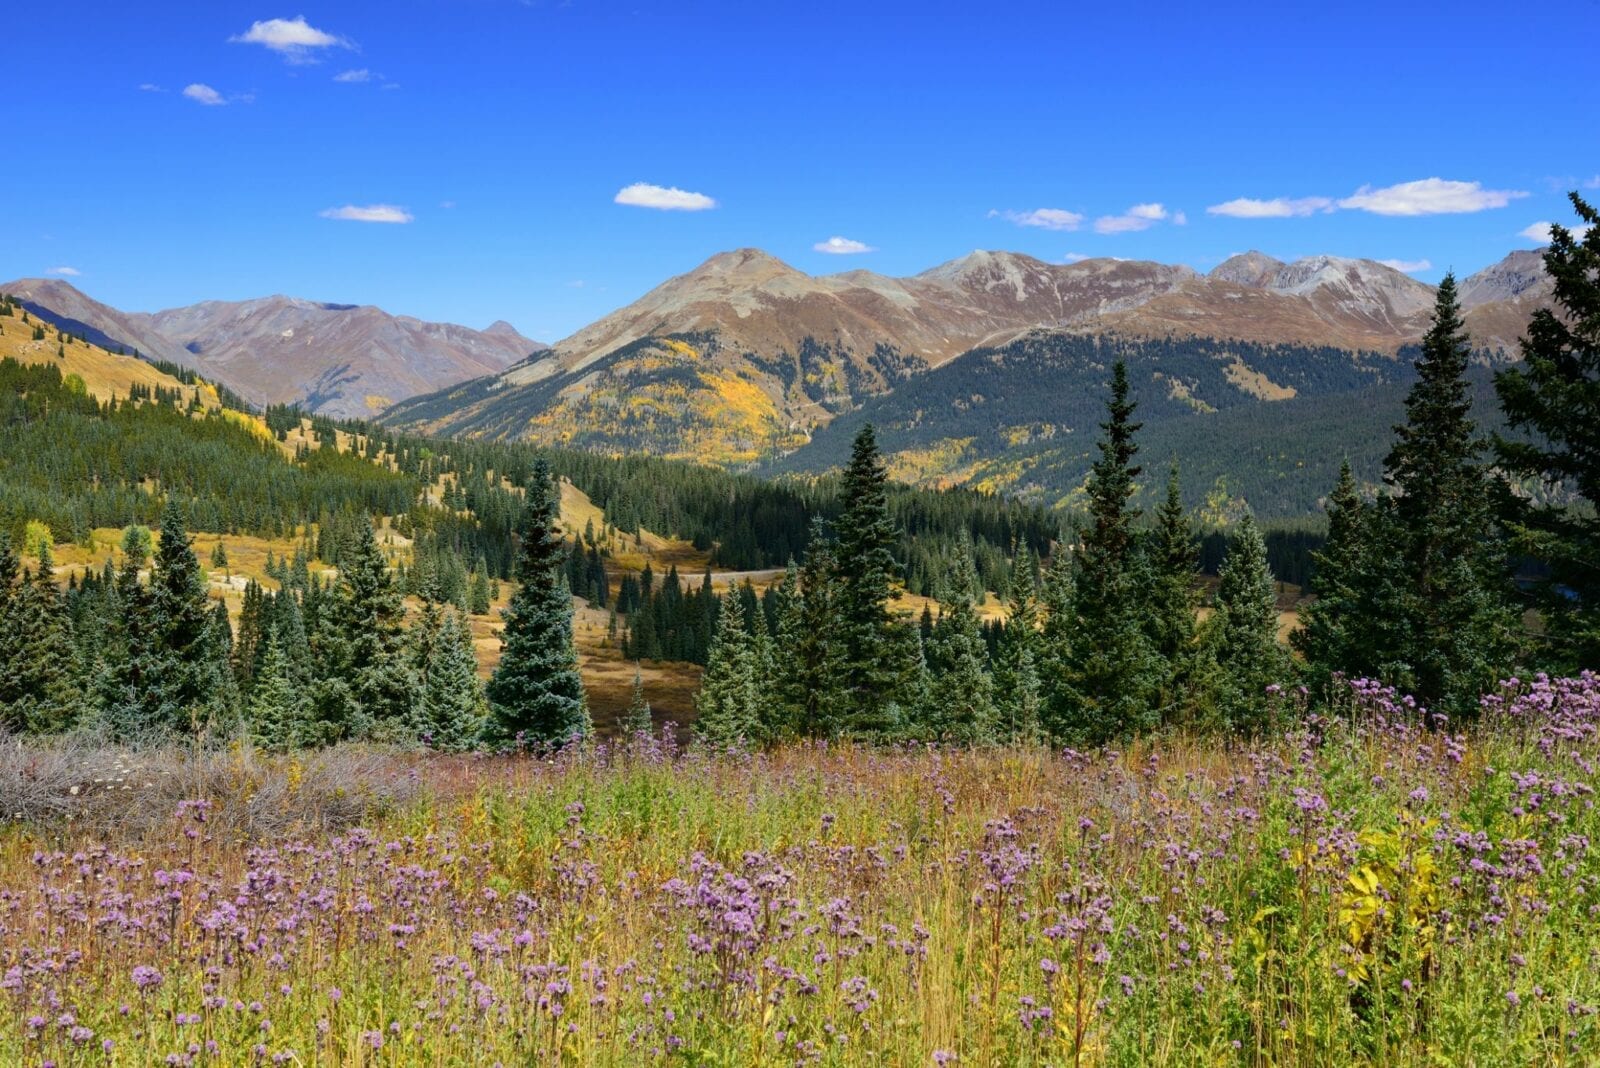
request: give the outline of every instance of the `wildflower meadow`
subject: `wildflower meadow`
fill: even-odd
[[[1470,728],[1459,730],[1373,683],[1350,683],[1338,716],[1306,717],[1262,743],[1169,737],[1102,751],[794,746],[743,758],[678,752],[663,735],[548,757],[431,757],[381,771],[413,788],[375,791],[348,781],[333,817],[248,826],[251,781],[180,800],[134,830],[73,816],[106,794],[131,815],[145,784],[84,783],[50,820],[15,819],[0,844],[0,1063],[24,1065],[695,1065],[1592,1064],[1600,1057],[1600,827],[1594,795],[1600,676],[1506,682]],[[292,758],[234,757],[282,813],[319,784]]]

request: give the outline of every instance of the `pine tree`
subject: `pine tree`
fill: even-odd
[[[166,667],[162,637],[153,608],[153,591],[139,580],[139,560],[135,554],[127,554],[110,590],[107,607],[106,643],[100,653],[100,666],[95,679],[95,706],[99,722],[119,739],[139,737],[172,727],[163,677]]]
[[[650,706],[645,696],[641,669],[636,665],[630,702],[618,724],[619,731],[625,737],[647,736],[653,734],[653,720]]]
[[[901,727],[894,719],[894,708],[899,697],[896,674],[890,655],[896,623],[888,608],[898,570],[894,557],[898,531],[889,509],[886,472],[870,422],[858,433],[843,478],[844,509],[837,523],[837,581],[834,616],[840,651],[839,667],[845,704],[841,723],[846,732],[865,737],[887,737]]]
[[[1374,647],[1372,610],[1376,607],[1370,595],[1373,563],[1369,549],[1367,506],[1363,503],[1347,459],[1342,463],[1338,482],[1327,503],[1328,537],[1321,550],[1313,555],[1314,569],[1309,587],[1312,599],[1301,611],[1302,626],[1291,635],[1291,642],[1304,658],[1303,676],[1315,700],[1324,702],[1332,698],[1331,684],[1335,675],[1355,677],[1375,672],[1381,655]]]
[[[363,514],[354,528],[353,537],[338,558],[339,578],[330,609],[328,638],[331,675],[347,684],[353,708],[346,707],[344,714],[354,716],[347,724],[328,724],[336,737],[341,727],[349,737],[415,738],[417,678],[406,652],[403,599],[377,541],[370,519]]]
[[[307,743],[307,720],[309,709],[304,692],[293,676],[291,664],[277,636],[273,634],[267,638],[256,678],[256,683],[246,707],[246,719],[250,733],[256,744],[265,749],[275,751],[288,751]]]
[[[1401,669],[1390,681],[1416,696],[1426,707],[1455,716],[1475,715],[1479,696],[1514,665],[1516,616],[1511,608],[1511,589],[1503,551],[1495,539],[1490,508],[1492,484],[1479,459],[1482,449],[1470,416],[1471,400],[1466,374],[1472,350],[1460,313],[1453,276],[1447,275],[1439,287],[1433,325],[1424,339],[1417,367],[1419,377],[1406,399],[1407,423],[1395,428],[1396,442],[1385,463],[1386,477],[1397,492],[1390,508],[1397,526],[1406,579],[1376,611],[1402,622],[1405,645],[1396,652]]]
[[[482,685],[478,680],[476,659],[470,629],[454,611],[445,614],[426,665],[422,684],[421,717],[422,741],[431,748],[451,752],[465,751],[475,747],[482,734],[488,711]]]
[[[1013,575],[1007,616],[993,673],[997,733],[1010,743],[1036,741],[1040,731],[1042,691],[1037,654],[1041,638],[1039,631],[1039,610],[1031,556],[1025,546],[1018,550]]]
[[[836,607],[839,594],[837,558],[819,517],[812,522],[810,541],[797,577],[800,594],[795,600],[782,644],[785,675],[779,686],[780,697],[790,709],[794,728],[801,736],[831,738],[845,730],[846,718],[842,646],[836,631]]]
[[[573,642],[572,601],[564,577],[565,549],[558,521],[558,504],[548,470],[541,461],[535,468],[527,487],[527,501],[519,522],[518,589],[503,613],[502,658],[486,688],[492,711],[489,728],[494,741],[562,744],[591,734],[590,718]]]
[[[807,682],[799,654],[806,644],[805,625],[805,600],[801,587],[799,567],[791,557],[780,584],[770,590],[774,631],[771,687],[763,706],[765,732],[769,738],[781,738],[796,732],[804,721],[807,701]]]
[[[1286,653],[1278,643],[1275,583],[1267,564],[1265,540],[1251,513],[1247,511],[1229,540],[1227,555],[1219,574],[1219,586],[1213,614],[1207,621],[1204,643],[1208,654],[1215,666],[1219,705],[1223,720],[1234,729],[1252,732],[1266,726],[1273,703],[1267,688],[1283,683],[1289,666]]]
[[[1140,561],[1136,559],[1133,525],[1141,513],[1130,503],[1141,468],[1132,463],[1138,449],[1133,437],[1141,425],[1132,421],[1135,408],[1124,362],[1114,364],[1107,422],[1101,424],[1100,457],[1094,464],[1087,484],[1090,524],[1081,534],[1082,544],[1073,557],[1073,618],[1065,649],[1056,653],[1061,676],[1053,681],[1048,727],[1052,735],[1082,743],[1097,743],[1156,726],[1154,702],[1160,671],[1142,624],[1147,591],[1142,589]]]
[[[693,728],[696,739],[713,750],[722,751],[746,748],[760,741],[760,699],[753,653],[740,598],[731,592],[722,601],[716,633],[712,641],[708,664],[695,699],[696,719]]]
[[[79,715],[80,701],[72,625],[65,605],[55,585],[49,546],[43,546],[36,576],[21,572],[7,534],[0,533],[0,727],[34,733],[49,733],[67,729]]]
[[[972,596],[976,576],[969,549],[964,541],[958,544],[949,571],[949,591],[935,626],[928,654],[930,679],[927,707],[922,726],[933,738],[969,745],[993,740],[995,731],[992,682],[987,667],[987,657]]]
[[[474,615],[485,615],[489,612],[491,601],[489,580],[484,570],[479,568],[472,573],[468,600],[470,613]]]
[[[1548,578],[1538,586],[1538,603],[1546,620],[1544,657],[1552,668],[1565,671],[1600,665],[1600,417],[1600,262],[1600,211],[1574,193],[1569,196],[1583,227],[1553,226],[1544,258],[1544,271],[1553,280],[1555,308],[1536,311],[1521,345],[1522,363],[1496,374],[1496,390],[1512,437],[1495,436],[1497,462],[1509,475],[1546,492],[1543,500],[1524,498],[1506,501],[1505,512],[1520,549],[1548,565]],[[1565,493],[1550,495],[1559,486]]]
[[[144,726],[151,728],[195,732],[209,725],[220,725],[228,716],[226,676],[230,673],[225,649],[220,646],[199,562],[187,531],[184,510],[176,500],[169,500],[163,511],[160,536],[151,562],[150,603],[159,659],[152,685],[157,689],[153,720]]]
[[[1195,629],[1199,600],[1195,584],[1199,569],[1198,549],[1189,517],[1182,503],[1179,469],[1175,460],[1169,474],[1166,496],[1156,515],[1156,525],[1147,537],[1147,557],[1151,573],[1149,609],[1146,614],[1148,638],[1163,670],[1157,703],[1167,722],[1182,716],[1192,683]]]

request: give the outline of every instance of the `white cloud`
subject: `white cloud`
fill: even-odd
[[[1550,244],[1551,238],[1552,222],[1542,221],[1532,224],[1519,232],[1519,236],[1532,240],[1541,245]],[[1565,227],[1580,239],[1587,235],[1590,229],[1588,225],[1578,225]]]
[[[1387,259],[1377,261],[1384,265],[1403,273],[1414,273],[1427,270],[1432,267],[1431,261],[1425,258],[1417,260]]]
[[[355,222],[398,224],[411,222],[415,217],[404,208],[386,204],[375,204],[365,206],[349,205],[324,210],[320,214],[323,218]]]
[[[207,106],[221,106],[226,104],[227,102],[218,91],[208,85],[201,83],[194,83],[187,86],[182,92],[182,96]]]
[[[1068,252],[1063,255],[1061,262],[1068,264],[1076,263],[1091,258],[1086,254],[1075,252]]]
[[[279,54],[292,63],[317,62],[314,50],[335,47],[350,49],[355,46],[347,40],[308,25],[303,15],[292,19],[276,18],[254,22],[246,32],[229,38],[230,42],[259,44]]]
[[[1524,191],[1484,189],[1480,182],[1449,181],[1434,177],[1376,189],[1365,185],[1351,196],[1337,201],[1340,208],[1359,210],[1386,216],[1416,216],[1442,214],[1470,213],[1507,206],[1510,201],[1528,196]]]
[[[616,194],[613,201],[618,204],[664,210],[687,211],[699,211],[713,209],[718,205],[715,199],[702,193],[686,191],[682,189],[639,182],[625,187]]]
[[[343,71],[335,76],[333,80],[339,83],[365,83],[371,81],[373,76],[370,70],[363,68]]]
[[[1133,205],[1128,211],[1120,215],[1099,217],[1095,220],[1094,229],[1098,234],[1109,234],[1143,231],[1156,223],[1167,219],[1170,215],[1161,203],[1146,203]]]
[[[1207,207],[1207,214],[1246,219],[1301,217],[1334,210],[1334,203],[1330,198],[1319,197],[1287,198],[1280,197],[1269,199],[1239,198]]]
[[[843,255],[875,252],[875,248],[859,241],[838,236],[833,236],[826,240],[813,245],[814,251],[829,254]]]
[[[78,277],[82,274],[78,269],[68,266],[59,266],[48,268],[45,272],[46,274],[64,277]]]
[[[161,93],[165,91],[162,87],[153,83],[141,83],[138,88],[143,92]]]
[[[1041,208],[1025,212],[1011,211],[990,211],[989,218],[1001,217],[1019,226],[1040,228],[1055,231],[1076,231],[1086,218],[1081,214],[1059,208]]]

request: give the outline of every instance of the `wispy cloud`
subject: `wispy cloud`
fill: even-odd
[[[206,106],[221,106],[228,103],[217,90],[203,83],[191,83],[182,92],[182,96]]]
[[[64,277],[78,277],[82,274],[79,270],[70,266],[57,266],[46,269],[45,274]]]
[[[1414,273],[1427,270],[1432,267],[1431,261],[1425,258],[1417,260],[1385,259],[1377,261],[1384,265],[1403,273]]]
[[[813,245],[814,251],[828,254],[843,255],[867,253],[877,251],[875,248],[859,241],[839,236],[833,236],[824,241],[818,242]]]
[[[353,50],[354,44],[346,39],[311,26],[302,15],[292,19],[277,18],[253,22],[247,31],[229,38],[232,43],[258,44],[278,54],[290,63],[312,63],[318,60],[317,51],[335,47]]]
[[[370,82],[373,77],[372,72],[365,68],[344,71],[334,76],[333,82],[349,84]]]
[[[1003,218],[1019,226],[1040,228],[1055,231],[1075,231],[1080,227],[1086,217],[1081,214],[1060,208],[1041,208],[1028,211],[1009,211],[990,210],[989,218]]]
[[[1319,197],[1285,198],[1285,197],[1267,199],[1239,198],[1207,207],[1206,214],[1245,219],[1304,217],[1320,212],[1332,212],[1335,206],[1331,198]]]
[[[1157,223],[1169,218],[1169,213],[1162,204],[1158,203],[1135,204],[1121,215],[1111,215],[1098,217],[1094,223],[1094,231],[1101,234],[1113,234],[1146,230]]]
[[[1583,181],[1582,186],[1587,189],[1600,189],[1600,173]]]
[[[614,202],[623,205],[673,211],[702,211],[717,208],[717,200],[702,193],[688,191],[674,187],[667,187],[641,182],[626,186],[615,195]]]
[[[1454,181],[1434,177],[1375,189],[1364,185],[1355,194],[1337,201],[1340,208],[1363,211],[1384,216],[1415,216],[1469,213],[1504,207],[1512,201],[1530,195],[1525,191],[1485,189],[1480,182]]]
[[[400,224],[412,222],[414,217],[410,212],[399,206],[384,204],[374,204],[365,206],[351,205],[327,209],[319,213],[321,217],[329,219],[370,223]]]
[[[1068,264],[1076,263],[1091,258],[1086,254],[1075,252],[1068,252],[1063,255],[1061,262]]]
[[[1368,185],[1343,198],[1312,196],[1295,198],[1281,197],[1262,199],[1243,197],[1210,206],[1205,210],[1211,215],[1245,219],[1304,217],[1341,210],[1357,210],[1384,216],[1418,216],[1469,213],[1504,207],[1512,201],[1529,195],[1526,191],[1486,189],[1481,182],[1454,181],[1433,177],[1379,188]]]
[[[1519,236],[1532,240],[1542,245],[1550,243],[1553,224],[1547,221],[1540,221],[1532,224],[1519,232]],[[1581,239],[1588,234],[1590,227],[1586,225],[1565,226],[1572,233]]]
[[[152,83],[143,83],[138,87],[141,92],[162,93],[166,91],[159,85]]]

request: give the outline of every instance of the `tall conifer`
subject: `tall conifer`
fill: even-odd
[[[520,584],[503,613],[502,657],[486,689],[491,706],[490,735],[494,741],[563,744],[591,734],[590,718],[574,645],[571,596],[565,580],[565,547],[559,525],[559,504],[548,468],[540,461],[527,484],[527,499],[518,526],[517,578]]]
[[[1499,465],[1513,477],[1562,493],[1506,501],[1506,511],[1520,548],[1548,565],[1548,578],[1539,585],[1539,605],[1547,621],[1544,659],[1558,671],[1600,665],[1600,222],[1600,211],[1573,192],[1570,197],[1582,227],[1553,226],[1543,268],[1553,281],[1555,308],[1536,311],[1521,345],[1522,364],[1501,371],[1494,382],[1511,434],[1494,440]]]
[[[1088,480],[1089,524],[1081,533],[1081,546],[1073,555],[1073,621],[1057,659],[1061,677],[1051,680],[1052,694],[1048,726],[1053,735],[1082,743],[1097,743],[1156,726],[1154,692],[1159,680],[1158,666],[1143,627],[1145,592],[1141,587],[1133,526],[1140,512],[1131,503],[1141,469],[1133,461],[1138,449],[1133,437],[1141,425],[1132,420],[1136,407],[1123,361],[1114,364],[1106,421],[1100,425],[1099,455]]]

